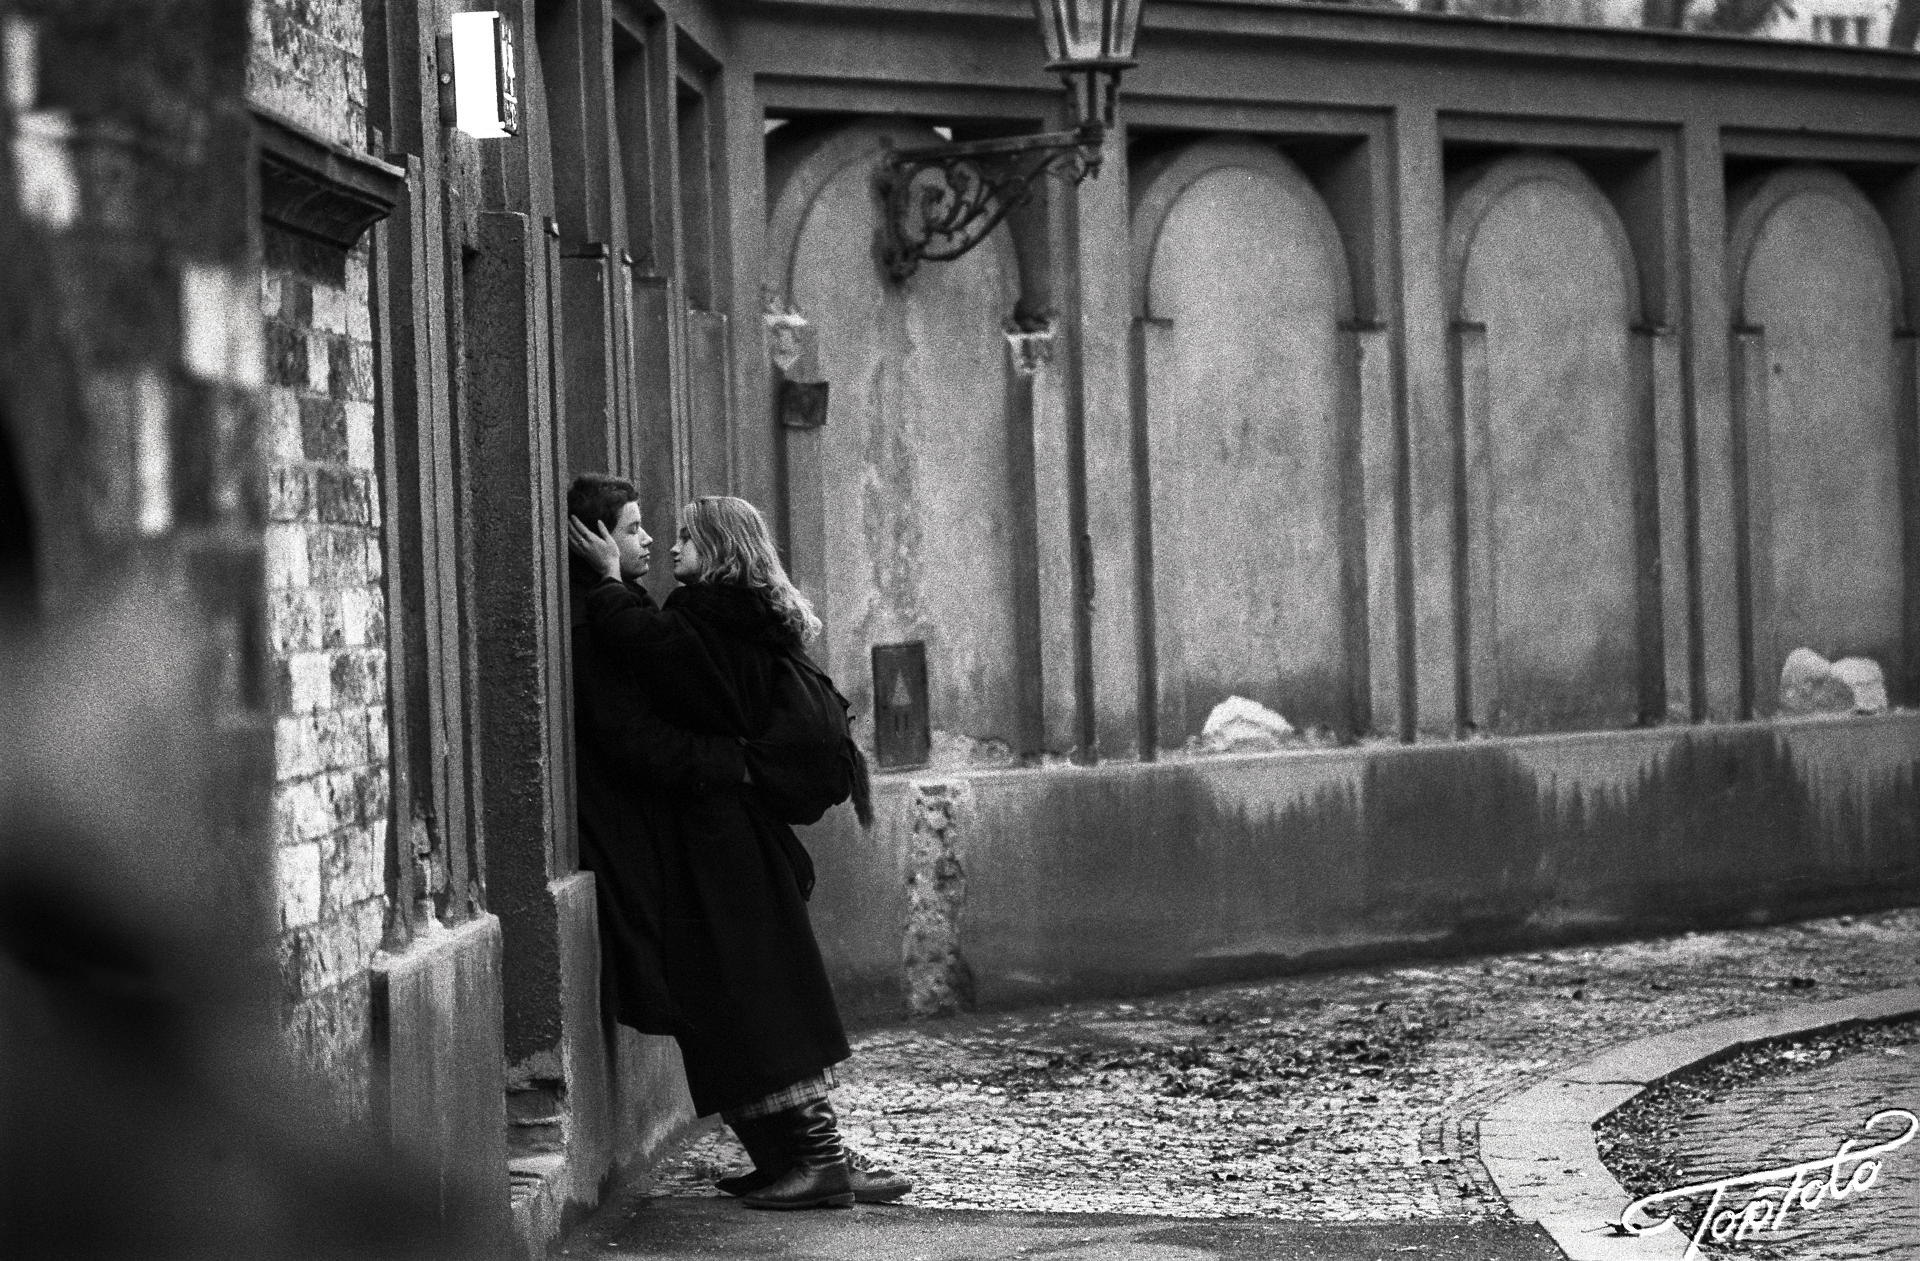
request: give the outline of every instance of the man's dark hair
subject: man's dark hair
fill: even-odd
[[[568,513],[590,526],[597,522],[612,530],[624,505],[639,499],[637,488],[630,480],[603,473],[585,473],[576,477],[568,489]]]

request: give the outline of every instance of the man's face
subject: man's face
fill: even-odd
[[[632,580],[645,576],[650,566],[650,545],[652,540],[642,527],[638,502],[630,501],[623,506],[612,528],[612,534],[619,549],[621,573],[624,578]]]

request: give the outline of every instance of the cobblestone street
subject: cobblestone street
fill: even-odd
[[[914,1206],[1033,1212],[1149,1213],[1172,1218],[1259,1217],[1295,1221],[1409,1221],[1507,1216],[1477,1160],[1477,1121],[1491,1102],[1546,1077],[1552,1069],[1637,1038],[1809,999],[1827,999],[1920,982],[1920,909],[1765,928],[1283,979],[1122,1002],[1088,1003],[872,1030],[858,1037],[837,1096],[850,1142],[915,1178]],[[710,1177],[744,1158],[723,1131],[702,1137],[663,1168],[654,1195],[711,1197]],[[1852,1098],[1834,1093],[1843,1118],[1818,1131],[1843,1136],[1864,1119]]]

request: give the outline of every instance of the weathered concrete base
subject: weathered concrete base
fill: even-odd
[[[629,1028],[615,1026],[612,1062],[613,1117],[616,1140],[616,1181],[644,1174],[697,1127],[678,1046],[671,1038],[641,1034]]]
[[[377,956],[370,974],[377,1065],[373,1074],[386,1128],[401,1159],[425,1172],[423,1183],[439,1187],[442,1216],[481,1228],[470,1231],[473,1238],[506,1239],[508,1190],[505,1101],[502,1076],[500,923],[494,916],[483,915],[456,928],[417,941],[405,954]]]
[[[571,1194],[578,1182],[565,1157],[558,1153],[513,1160],[513,1225],[520,1253],[528,1261],[541,1261],[563,1233],[618,1190],[645,1191],[654,1166],[702,1125],[694,1115],[677,1046],[671,1039],[640,1034],[630,1029],[617,1028],[613,1053],[612,1110],[605,1118],[615,1134],[616,1158],[588,1200]]]
[[[581,871],[553,881],[547,887],[555,909],[561,1022],[557,1089],[550,1087],[552,1113],[544,1150],[522,1149],[512,1161],[514,1225],[524,1256],[541,1258],[573,1221],[597,1204],[613,1167],[615,1121],[607,1049],[601,1023],[598,984],[598,938],[593,875]]]
[[[614,1163],[613,1095],[599,993],[599,948],[594,876],[581,871],[552,882],[550,886],[557,910],[563,1026],[562,1054],[566,1085],[565,1153],[569,1172],[563,1194],[570,1205],[586,1208],[598,1202],[601,1187]]]
[[[600,1000],[598,929],[592,874],[576,872],[549,885],[557,913],[564,1030],[560,1055],[565,1084],[558,1150],[523,1154],[511,1161],[513,1229],[521,1255],[536,1261],[569,1229],[622,1182],[640,1178],[696,1124],[678,1050],[672,1039],[642,1035],[604,1022]]]
[[[1607,1230],[1632,1200],[1600,1162],[1592,1131],[1603,1118],[1652,1085],[1683,1070],[1728,1056],[1752,1045],[1857,1023],[1898,1019],[1920,1012],[1920,987],[1871,994],[1706,1025],[1628,1044],[1508,1099],[1491,1110],[1480,1124],[1480,1158],[1517,1217],[1544,1227],[1571,1261],[1677,1261],[1687,1252],[1688,1240],[1672,1229],[1630,1237]]]
[[[1920,714],[1902,714],[1233,756],[964,774],[939,833],[938,860],[964,872],[964,907],[930,905],[920,781],[904,776],[878,780],[874,834],[863,837],[840,812],[806,834],[820,874],[811,913],[843,1004],[853,1019],[902,1016],[927,967],[969,978],[983,1008],[1154,991],[1354,962],[1504,949],[1880,908],[1920,897]],[[927,952],[927,925],[939,927],[939,951]]]
[[[905,775],[876,776],[873,785],[874,824],[870,832],[861,831],[848,808],[833,809],[818,825],[794,829],[814,859],[817,881],[808,910],[844,1018],[859,1023],[880,1023],[904,1017],[908,1012],[903,958],[909,913],[910,859],[915,828],[913,779]]]

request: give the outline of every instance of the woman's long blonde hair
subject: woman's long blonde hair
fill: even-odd
[[[760,592],[801,642],[810,642],[819,634],[822,624],[806,597],[796,588],[785,570],[764,517],[749,501],[731,496],[702,496],[682,508],[680,527],[695,544],[700,560],[698,582],[744,586]]]

